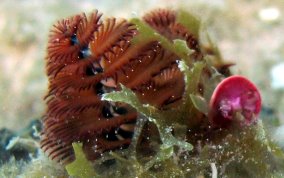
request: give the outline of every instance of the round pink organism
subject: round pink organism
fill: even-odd
[[[223,81],[219,83],[214,91],[209,104],[210,111],[209,112],[209,118],[211,122],[214,126],[223,127],[227,127],[231,124],[235,117],[237,112],[241,114],[243,119],[240,119],[242,123],[241,124],[249,125],[255,122],[259,113],[261,109],[261,97],[259,92],[255,85],[250,81],[244,77],[236,75],[227,78],[223,80]]]

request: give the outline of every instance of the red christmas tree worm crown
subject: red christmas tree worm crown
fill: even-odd
[[[174,52],[164,47],[158,39],[150,38],[135,44],[135,38],[144,33],[135,23],[124,19],[109,18],[103,19],[99,11],[95,11],[88,16],[82,14],[58,21],[51,31],[48,43],[46,61],[46,70],[49,82],[49,89],[45,98],[47,106],[43,121],[43,130],[41,140],[41,148],[50,158],[64,164],[69,163],[75,159],[72,142],[82,142],[84,152],[89,160],[95,160],[104,152],[128,147],[131,141],[138,112],[127,104],[104,101],[101,98],[102,94],[120,90],[120,83],[135,92],[141,102],[150,104],[160,109],[167,109],[175,107],[182,102],[185,86],[184,77],[178,66],[178,62],[182,59]],[[184,40],[186,44],[193,52],[187,60],[200,61],[206,53],[202,49],[196,32],[179,20],[179,12],[165,9],[160,9],[147,13],[142,19],[143,24],[172,43],[177,39]],[[216,61],[215,67],[221,73],[228,66]]]
[[[220,83],[218,85],[214,91],[210,101],[209,108],[210,106],[209,118],[213,125],[221,127],[226,127],[231,124],[237,112],[241,113],[244,119],[244,124],[249,125],[255,122],[259,113],[261,109],[261,97],[259,92],[256,86],[246,78],[241,76],[235,75],[225,79]]]
[[[98,158],[103,152],[127,147],[131,142],[133,127],[137,118],[137,112],[125,104],[113,103],[101,100],[102,94],[119,90],[119,83],[134,91],[142,102],[151,104],[159,108],[171,107],[181,101],[184,89],[184,77],[178,66],[177,61],[181,59],[174,53],[167,50],[155,39],[136,44],[130,42],[139,32],[136,25],[124,19],[108,18],[102,20],[102,14],[95,11],[88,16],[82,14],[58,21],[51,31],[47,49],[46,66],[49,83],[49,90],[46,97],[47,109],[43,121],[43,129],[41,141],[41,148],[50,158],[62,163],[66,164],[74,160],[73,142],[81,142],[88,159],[93,160]],[[144,23],[148,25],[169,40],[181,39],[186,41],[188,47],[195,51],[192,55],[193,60],[201,60],[202,54],[199,48],[198,38],[177,20],[177,11],[159,9],[146,14],[143,18]]]

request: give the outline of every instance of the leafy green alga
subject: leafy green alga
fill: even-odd
[[[180,10],[177,15],[177,22],[180,23],[186,27],[189,32],[191,32],[195,37],[199,37],[199,33],[201,26],[200,19],[199,19],[195,16],[194,15],[183,10]]]
[[[139,31],[139,35],[136,35],[130,42],[134,45],[138,45],[145,44],[152,41],[158,41],[165,49],[174,53],[179,57],[182,59],[188,59],[192,53],[193,51],[187,47],[186,42],[182,40],[177,39],[172,42],[157,32],[147,24],[139,19],[135,18],[130,20],[130,22],[134,23]],[[191,60],[185,60],[187,64],[187,65],[191,65]]]
[[[80,143],[72,143],[73,149],[74,149],[75,157],[76,158],[75,161],[67,165],[66,164],[66,169],[69,175],[72,176],[80,178],[93,178],[97,177],[93,167],[91,163],[87,160],[85,155],[82,149],[82,144]]]
[[[104,94],[102,98],[104,100],[116,102],[123,102],[129,104],[146,117],[150,121],[156,124],[157,127],[161,135],[161,139],[164,144],[167,144],[171,146],[176,145],[177,145],[184,148],[184,149],[191,150],[192,146],[188,143],[183,141],[177,140],[168,129],[167,125],[164,120],[163,113],[153,106],[152,106],[148,104],[142,104],[139,100],[135,93],[131,90],[122,85],[121,86],[121,91],[108,93]],[[162,146],[161,149],[166,148],[167,151],[168,147],[166,146]]]

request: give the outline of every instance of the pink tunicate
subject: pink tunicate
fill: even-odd
[[[236,75],[227,78],[223,80],[223,81],[219,83],[214,91],[209,104],[210,111],[209,112],[209,119],[211,123],[215,126],[222,127],[228,127],[232,122],[236,116],[237,113],[240,113],[242,117],[242,124],[249,125],[255,122],[259,113],[261,109],[261,97],[259,92],[255,85],[250,81],[244,77]]]

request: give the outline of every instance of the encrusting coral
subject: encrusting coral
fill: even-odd
[[[43,120],[43,129],[41,143],[41,147],[51,159],[66,165],[75,160],[75,156],[72,144],[79,142],[87,159],[95,164],[98,159],[110,153],[111,159],[128,163],[115,166],[116,171],[101,174],[105,176],[119,175],[117,171],[127,169],[129,173],[139,177],[172,175],[184,177],[208,174],[208,164],[213,169],[215,164],[225,164],[232,169],[238,169],[231,165],[232,160],[224,153],[217,154],[216,145],[221,145],[224,152],[230,153],[235,148],[243,146],[245,150],[249,148],[242,144],[256,135],[263,130],[261,124],[255,123],[250,126],[223,127],[222,124],[212,125],[212,111],[215,107],[215,103],[209,105],[213,91],[218,83],[225,77],[231,74],[228,68],[232,65],[223,61],[217,49],[208,38],[209,45],[203,45],[199,37],[200,25],[199,19],[186,12],[163,9],[157,9],[145,15],[141,20],[137,18],[129,20],[110,18],[101,20],[102,15],[95,10],[88,18],[85,14],[77,15],[60,21],[52,28],[47,50],[46,66],[49,83],[49,90],[46,96],[47,110]],[[261,156],[272,153],[266,153],[269,142],[257,148],[264,154],[254,159],[267,164],[270,160]],[[239,164],[246,153],[248,158],[256,156],[253,152],[245,153],[241,151],[236,157],[238,165],[243,169]],[[260,102],[251,101],[250,106],[257,103],[257,111],[248,110],[245,114],[257,116],[260,108]],[[253,141],[253,146],[262,144],[266,139],[262,137]],[[240,114],[231,115],[238,120],[243,113],[244,108],[239,108]],[[266,175],[272,168],[264,168],[259,173]],[[127,154],[117,155],[118,150],[124,150]],[[213,115],[219,114],[223,110],[215,109]],[[223,167],[221,175],[229,173]],[[241,138],[244,133],[248,134],[248,138]],[[254,170],[262,169],[256,166]],[[85,175],[96,175],[91,173]],[[236,144],[235,139],[239,140]]]

